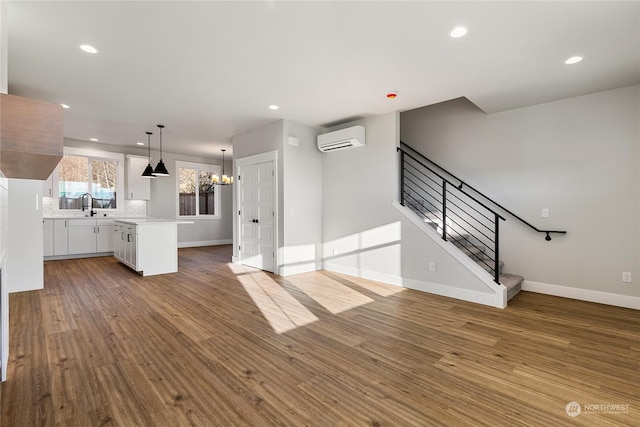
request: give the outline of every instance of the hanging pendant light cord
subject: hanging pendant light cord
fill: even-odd
[[[150,165],[151,156],[150,158],[150,136],[153,134],[150,132],[146,132],[148,136],[148,160]]]
[[[160,153],[161,151],[160,157],[160,161],[162,161],[163,154],[162,145],[162,128],[164,127],[159,125],[160,133]]]

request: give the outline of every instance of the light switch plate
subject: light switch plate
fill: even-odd
[[[631,283],[632,281],[632,279],[631,272],[623,272],[622,275],[622,281],[625,283]]]
[[[549,217],[549,209],[545,208],[544,209],[543,207],[541,216],[544,217]]]

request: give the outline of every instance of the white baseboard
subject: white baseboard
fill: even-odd
[[[640,297],[630,296],[576,288],[531,281],[525,280],[522,284],[522,290],[556,296],[597,303],[633,309],[640,310]]]
[[[439,284],[411,279],[404,279],[405,287],[412,289],[434,294],[466,301],[498,308],[504,308],[503,306],[496,303],[496,295],[493,293],[485,293]]]
[[[360,269],[329,262],[324,262],[322,266],[323,269],[329,271],[353,276],[398,286],[403,286],[403,282],[402,278],[394,275]]]
[[[363,270],[338,264],[324,262],[323,269],[329,271],[344,274],[393,285],[405,287],[411,289],[438,295],[499,308],[504,308],[501,302],[503,298],[499,298],[493,293],[484,293],[450,286],[412,279],[406,279],[398,276],[376,272]]]
[[[292,265],[288,265],[280,266],[278,270],[280,276],[288,276],[316,271],[320,269],[316,265],[315,261],[311,261],[311,262]]]
[[[178,248],[197,247],[206,246],[225,245],[233,243],[232,239],[224,239],[220,240],[197,241],[193,242],[178,242]]]

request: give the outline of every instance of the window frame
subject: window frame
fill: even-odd
[[[94,211],[102,213],[109,213],[116,214],[124,211],[124,196],[125,192],[124,167],[124,154],[76,147],[63,147],[63,156],[74,156],[87,158],[89,162],[92,160],[116,161],[116,174],[117,178],[116,193],[116,209],[104,208],[93,208]],[[60,200],[59,177],[59,168],[57,165],[52,174],[53,193],[52,198],[53,205],[52,211],[59,214],[64,213],[73,213],[82,212],[82,209],[59,209]],[[90,190],[90,183],[87,181],[88,187]]]
[[[220,191],[216,190],[214,194],[214,214],[200,214],[199,209],[199,187],[198,183],[200,171],[211,172],[216,175],[220,176],[221,172],[221,167],[217,165],[185,161],[175,160],[175,167],[176,174],[175,183],[176,218],[179,219],[189,218],[194,219],[221,219],[221,202]],[[180,188],[179,169],[191,169],[196,171],[196,202],[195,215],[180,215]]]

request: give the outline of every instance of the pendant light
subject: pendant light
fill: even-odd
[[[152,134],[152,132],[146,132],[146,133],[148,137],[148,162],[149,162],[142,175],[142,177],[147,178],[156,178],[156,177],[153,173],[153,167],[152,167],[150,162],[151,158],[150,153],[150,137]]]
[[[228,176],[224,174],[224,158],[226,149],[221,149],[223,158],[222,161],[222,179],[217,175],[213,175],[212,178],[212,183],[216,185],[229,185],[233,184],[233,176]]]
[[[163,161],[162,156],[162,130],[164,127],[164,125],[157,125],[157,126],[160,130],[160,159],[153,173],[156,176],[169,176],[169,173]]]

